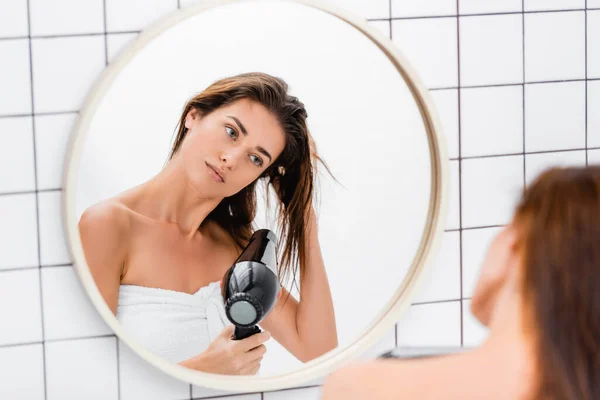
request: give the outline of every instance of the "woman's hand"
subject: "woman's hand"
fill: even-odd
[[[220,374],[235,375],[255,375],[260,368],[261,362],[266,351],[266,347],[263,343],[271,338],[269,332],[264,331],[241,340],[233,340],[234,325],[228,325],[209,346],[206,351],[197,356],[179,363],[183,366],[205,372]]]

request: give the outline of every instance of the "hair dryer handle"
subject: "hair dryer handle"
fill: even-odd
[[[233,336],[233,340],[241,340],[261,332],[260,328],[256,325],[254,325],[254,326],[246,328],[237,326],[235,326],[235,328]]]

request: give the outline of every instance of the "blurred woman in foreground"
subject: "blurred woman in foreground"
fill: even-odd
[[[331,375],[323,388],[323,399],[522,399],[585,400],[600,399],[600,166],[573,168],[552,168],[541,174],[525,193],[510,224],[495,238],[488,250],[471,305],[472,314],[489,329],[489,336],[479,348],[457,355],[415,360],[377,360],[349,366]]]

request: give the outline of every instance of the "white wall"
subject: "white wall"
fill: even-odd
[[[517,195],[541,168],[554,164],[580,164],[600,162],[600,38],[600,0],[427,0],[334,0],[370,20],[398,44],[419,71],[439,107],[448,140],[451,169],[451,207],[442,248],[433,278],[397,327],[378,346],[382,351],[394,345],[476,345],[486,333],[474,322],[467,309],[481,258],[491,236],[508,220]],[[97,75],[123,46],[151,21],[189,2],[182,0],[0,0],[0,398],[51,399],[186,399],[225,395],[176,381],[146,366],[113,336],[93,310],[73,273],[60,226],[61,171],[67,137],[83,98]],[[229,397],[241,400],[318,399],[319,387]]]

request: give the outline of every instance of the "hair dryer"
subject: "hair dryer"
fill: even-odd
[[[260,229],[253,233],[248,244],[238,258],[225,274],[222,281],[221,288],[225,306],[225,311],[228,318],[235,326],[233,340],[240,340],[260,332],[257,324],[264,319],[273,308],[280,293],[281,288],[277,275],[276,247],[277,237],[273,232],[267,229]]]

